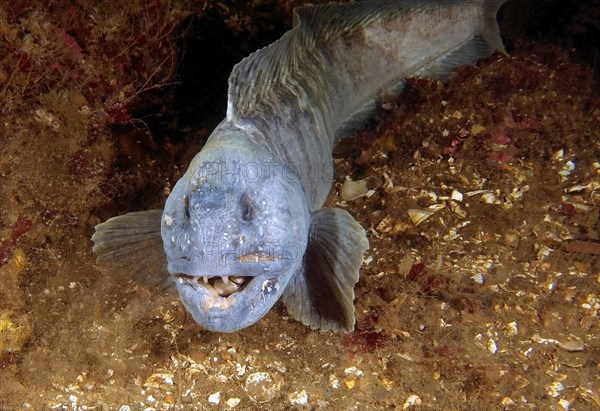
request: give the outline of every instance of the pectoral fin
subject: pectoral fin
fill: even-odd
[[[109,264],[119,267],[138,280],[144,283],[159,284],[169,277],[166,269],[167,263],[161,236],[161,224],[162,210],[149,210],[140,212],[134,212],[111,218],[95,227],[95,232],[91,239],[94,243],[93,250],[97,255],[97,261],[102,264]]]
[[[323,331],[349,332],[353,330],[355,321],[353,300],[354,296],[354,286],[358,280],[364,253],[369,246],[365,231],[347,211],[337,208],[324,208],[312,213],[309,235],[309,241],[302,268],[293,276],[285,290],[282,299],[289,313],[297,320],[313,329],[319,329]]]

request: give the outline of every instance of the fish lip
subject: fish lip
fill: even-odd
[[[286,271],[292,262],[286,258],[274,259],[267,262],[263,261],[249,262],[235,261],[226,263],[221,267],[214,269],[208,267],[200,260],[184,257],[168,262],[167,270],[170,274],[175,276],[179,274],[195,277],[205,277],[210,278],[227,276],[254,277]]]

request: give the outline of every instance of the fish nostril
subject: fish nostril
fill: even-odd
[[[255,215],[255,207],[253,202],[248,195],[244,193],[241,198],[241,216],[244,221],[250,222],[254,219]]]

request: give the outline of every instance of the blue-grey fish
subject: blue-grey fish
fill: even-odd
[[[425,76],[444,80],[457,65],[470,64],[503,48],[496,19],[497,10],[505,0],[376,0],[298,8],[294,13],[294,26],[277,41],[242,60],[230,74],[226,116],[171,191],[163,209],[125,214],[98,225],[92,238],[99,261],[129,264],[134,275],[160,271],[173,280],[184,306],[201,326],[211,331],[232,332],[256,323],[281,298],[291,316],[313,329],[349,332],[354,328],[354,288],[368,243],[365,231],[343,208],[321,208],[332,185],[332,150],[337,141],[372,112],[381,93],[400,93],[406,77]]]

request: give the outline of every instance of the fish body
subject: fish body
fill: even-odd
[[[332,183],[332,146],[372,112],[381,93],[400,93],[407,77],[426,76],[444,80],[457,65],[470,64],[502,48],[495,13],[505,0],[443,0],[406,1],[377,0],[299,8],[294,11],[294,27],[276,42],[248,56],[235,66],[230,76],[226,118],[217,127],[172,190],[163,209],[126,214],[99,224],[92,239],[99,260],[132,265],[140,273],[159,271],[173,280],[185,307],[200,325],[211,331],[232,332],[248,326],[262,318],[280,297],[293,317],[313,329],[349,332],[354,328],[353,290],[368,243],[365,231],[344,209],[322,207]]]

